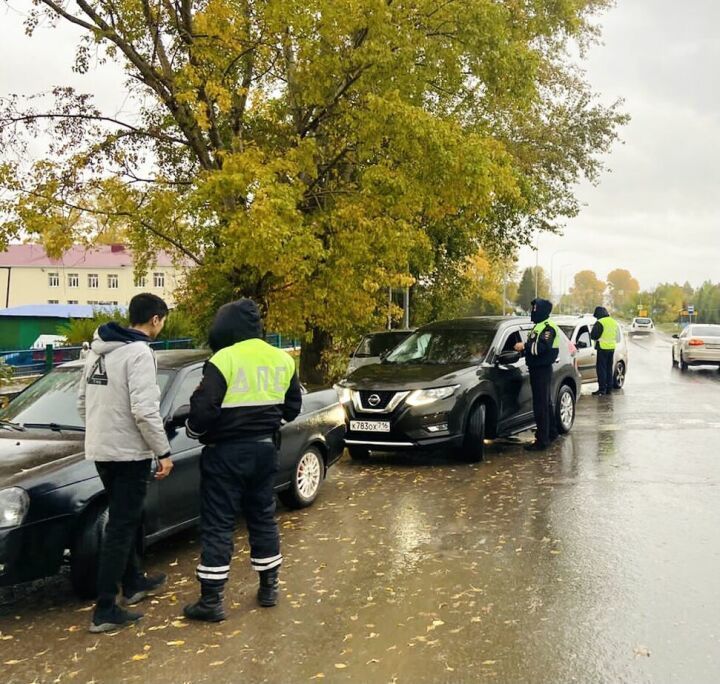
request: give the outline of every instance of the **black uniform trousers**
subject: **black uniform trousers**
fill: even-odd
[[[107,607],[115,601],[119,583],[126,590],[132,590],[144,575],[140,563],[139,553],[142,516],[144,504],[151,473],[151,458],[137,461],[96,461],[95,465],[107,495],[108,505],[108,519],[99,559],[98,578],[98,604]]]
[[[551,391],[553,367],[549,365],[529,368],[530,381],[533,401],[533,411],[537,428],[536,441],[546,446],[558,436]]]
[[[599,391],[605,393],[610,393],[613,387],[614,382],[613,373],[614,350],[605,350],[597,348],[597,356],[596,367],[599,387]]]
[[[274,487],[278,464],[277,448],[272,434],[259,437],[227,441],[204,447],[201,459],[201,561],[195,572],[201,583],[215,589],[222,589],[228,578],[233,549],[234,528],[239,514],[243,514],[248,528],[252,568],[258,572],[278,567],[281,563],[279,530],[275,518],[276,505]]]

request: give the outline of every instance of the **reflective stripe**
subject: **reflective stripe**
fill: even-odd
[[[202,565],[198,565],[196,569],[198,571],[203,571],[207,572],[216,573],[228,572],[230,568],[230,565],[222,566],[211,567]]]
[[[263,564],[272,562],[282,558],[282,554],[278,554],[271,557],[260,559],[252,558],[250,559],[251,563],[256,564]]]
[[[272,405],[279,406],[283,405],[283,401],[272,400],[264,401],[254,401],[251,400],[247,401],[223,402],[221,406],[223,408],[249,407],[258,406],[270,406]]]
[[[538,356],[538,345],[540,336],[547,327],[551,327],[555,332],[555,336],[553,342],[553,348],[558,349],[560,345],[560,330],[556,323],[550,319],[546,319],[540,323],[536,324],[532,332],[535,336],[531,350],[531,355]]]
[[[198,579],[215,580],[225,580],[229,578],[229,573],[219,574],[213,574],[205,573],[197,571],[196,575]]]
[[[272,569],[281,565],[283,561],[282,557],[273,562],[265,565],[258,565],[251,562],[251,565],[253,569],[259,572]]]

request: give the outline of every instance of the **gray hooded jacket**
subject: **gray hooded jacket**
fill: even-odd
[[[85,454],[87,459],[99,461],[134,461],[169,455],[170,447],[160,413],[160,390],[157,383],[155,358],[152,349],[148,346],[149,338],[136,331],[126,329],[112,323],[100,327],[96,333],[86,360],[78,395],[78,408],[85,422]]]

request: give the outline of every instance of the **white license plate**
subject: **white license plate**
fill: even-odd
[[[350,430],[360,432],[390,432],[390,421],[364,421],[352,420],[350,423]]]

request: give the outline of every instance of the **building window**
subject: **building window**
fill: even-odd
[[[68,287],[71,288],[78,288],[79,286],[79,274],[75,273],[70,273],[72,274],[68,274]]]
[[[153,273],[154,288],[164,288],[165,284],[165,274],[160,272]]]
[[[48,273],[48,281],[49,287],[54,288],[59,287],[59,274],[57,273]]]
[[[59,300],[48,300],[47,303],[50,304],[59,304]]]
[[[69,305],[76,305],[79,303],[78,300],[68,300],[67,303]]]
[[[147,280],[145,275],[140,275],[142,276],[137,276],[134,281],[134,284],[136,288],[145,288],[146,286]]]
[[[99,304],[100,303],[96,300],[88,300],[87,303],[88,305],[95,306]]]
[[[99,286],[99,278],[98,274],[88,274],[88,287],[93,289],[97,289]]]
[[[108,288],[111,289],[118,289],[119,285],[119,280],[117,274],[109,274],[107,278]]]

